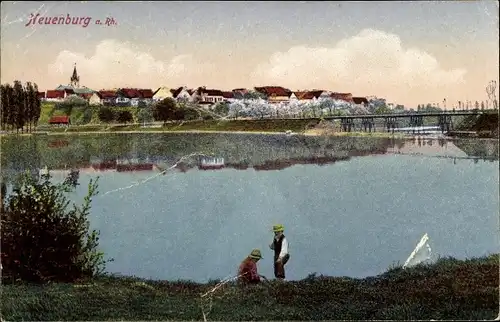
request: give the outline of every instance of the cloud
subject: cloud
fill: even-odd
[[[97,45],[92,56],[87,57],[82,53],[78,53],[65,50],[60,52],[53,63],[49,64],[48,69],[49,77],[61,79],[62,83],[68,83],[74,63],[76,63],[80,76],[81,85],[97,88],[122,87],[152,87],[161,85],[172,86],[190,85],[198,80],[211,75],[215,69],[212,64],[198,62],[191,54],[178,55],[169,61],[158,60],[149,53],[137,48],[130,43],[113,40],[104,40]]]
[[[427,53],[416,48],[404,48],[399,37],[396,35],[376,30],[366,29],[353,37],[341,40],[333,48],[300,46],[292,48],[285,52],[274,53],[267,62],[259,65],[251,75],[252,82],[260,84],[279,84],[293,89],[316,88],[338,89],[352,91],[359,89],[373,93],[389,95],[391,91],[402,93],[412,87],[421,89],[449,86],[464,82],[465,69],[444,70],[434,57]]]

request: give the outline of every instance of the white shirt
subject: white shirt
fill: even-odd
[[[286,237],[283,237],[281,250],[279,255],[279,259],[283,259],[285,255],[289,254],[288,253],[288,241],[287,243]],[[276,238],[274,239],[278,240],[280,239]]]

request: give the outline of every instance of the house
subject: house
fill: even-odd
[[[314,90],[310,91],[301,91],[293,92],[290,96],[290,100],[309,101],[315,101],[321,97],[323,97],[322,96],[324,92],[323,90]]]
[[[352,97],[353,103],[357,105],[360,105],[364,107],[368,107],[369,103],[369,101],[364,97]]]
[[[76,96],[80,97],[88,101],[89,101],[89,100],[92,96],[94,94],[90,93],[78,93],[80,94],[76,94]]]
[[[77,88],[73,88],[73,92],[78,96],[83,98],[89,101],[90,97],[95,93],[95,91],[86,87],[75,87]]]
[[[139,106],[139,102],[143,102],[147,104],[151,103],[153,98],[154,92],[150,89],[125,88],[122,88],[117,91],[117,96],[116,103],[119,105],[124,105]]]
[[[66,90],[70,90],[74,91],[74,88],[72,86],[68,85],[59,85],[59,86],[55,88],[55,90],[62,91]]]
[[[45,100],[46,97],[45,92],[37,92],[37,95],[40,100]]]
[[[47,90],[46,96],[46,100],[49,101],[62,101],[66,96],[65,91],[63,90]]]
[[[174,98],[175,99],[178,101],[193,101],[194,97],[195,91],[187,88],[188,87],[183,86],[176,89],[172,89],[171,91]]]
[[[68,116],[54,116],[50,118],[48,123],[51,125],[69,125],[71,124],[70,117]]]
[[[290,90],[279,86],[266,86],[262,87],[254,87],[255,91],[265,95],[269,103],[273,103],[288,102],[292,93]]]
[[[342,93],[334,92],[330,94],[330,97],[335,100],[340,100],[344,101],[348,103],[353,103],[353,98],[351,93]]]
[[[122,88],[117,91],[117,93],[116,104],[119,105],[123,106],[127,106],[131,105],[134,106],[138,106],[139,99],[143,97],[142,96],[140,92],[136,89],[132,88]]]
[[[223,91],[222,93],[223,99],[224,101],[228,101],[235,98],[235,93],[231,91]]]
[[[94,92],[88,99],[88,101],[90,105],[103,105],[101,97],[98,92]]]
[[[116,103],[117,95],[116,91],[112,90],[102,90],[97,93],[101,100],[101,103],[106,106],[113,105]]]
[[[154,93],[153,92],[151,89],[139,89],[139,91],[142,97],[141,101],[147,104],[150,104],[153,100]]]
[[[198,89],[197,93],[199,97],[200,102],[204,102],[215,103],[221,102],[224,100],[224,96],[222,91],[221,90],[211,89],[207,89],[204,87]]]
[[[159,87],[153,94],[153,100],[155,101],[159,101],[168,98],[172,98],[174,97],[172,92],[170,88],[166,87]]]
[[[243,88],[232,89],[233,97],[235,99],[243,99],[246,93],[247,94],[249,91],[247,89]]]

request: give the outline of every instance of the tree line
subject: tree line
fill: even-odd
[[[27,82],[23,87],[22,81],[15,80],[12,86],[10,83],[0,85],[1,86],[0,109],[1,117],[0,115],[1,128],[4,130],[14,130],[23,132],[26,130],[30,131],[37,125],[41,112],[41,101],[38,95],[38,87],[36,83]]]
[[[489,109],[489,105],[488,101],[484,102],[485,101],[478,102],[480,101],[475,101],[474,103],[471,101],[458,101],[458,106],[452,108],[456,108],[459,110],[482,110]],[[427,104],[419,104],[417,108],[418,111],[432,112],[437,111],[442,111],[442,110],[439,103],[435,104],[431,104],[429,103]],[[446,100],[444,100],[444,103],[446,103]]]

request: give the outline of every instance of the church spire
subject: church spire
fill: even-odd
[[[74,68],[72,76],[70,80],[71,81],[70,84],[72,87],[77,88],[79,87],[79,79],[80,79],[78,75],[76,67],[76,62],[74,65]]]

